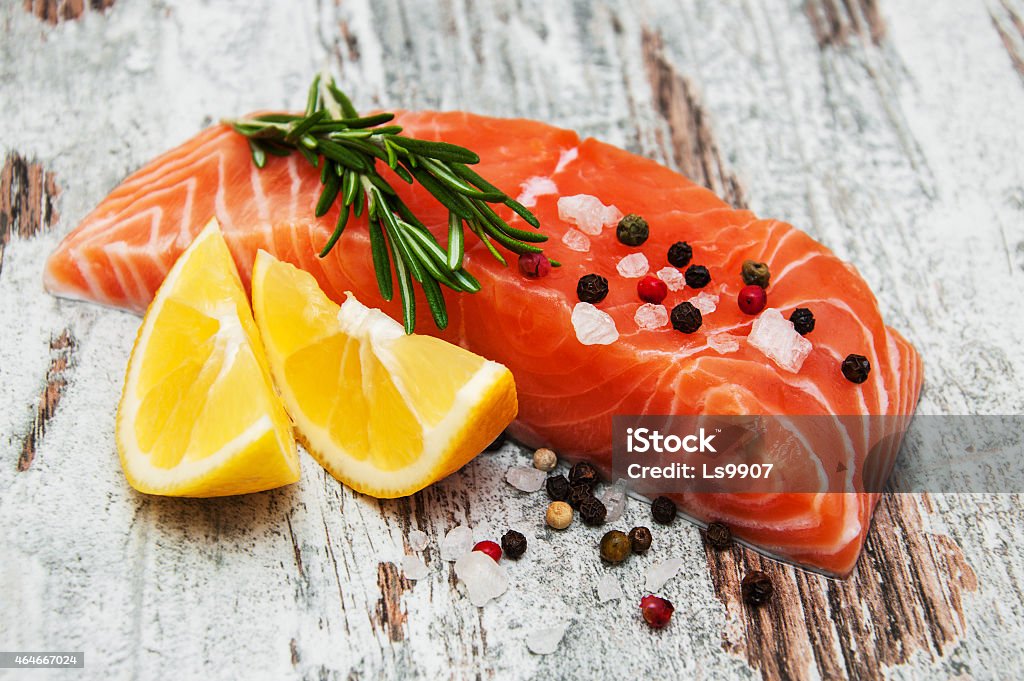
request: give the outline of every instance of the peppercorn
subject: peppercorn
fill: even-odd
[[[552,267],[548,258],[541,253],[525,253],[519,256],[519,269],[524,276],[534,279],[541,278],[550,273]]]
[[[618,564],[624,561],[629,555],[631,551],[631,546],[630,541],[626,534],[618,530],[612,530],[604,534],[600,542],[600,555],[603,560],[613,564]]]
[[[593,497],[592,489],[587,485],[583,483],[571,484],[570,492],[566,500],[569,505],[575,509],[579,509],[580,505],[587,499]]]
[[[797,307],[791,314],[789,319],[793,324],[796,331],[801,335],[805,335],[813,331],[815,327],[815,320],[812,311],[807,308],[803,308]]]
[[[841,368],[843,375],[850,381],[856,384],[862,383],[866,381],[871,368],[869,360],[862,355],[856,354],[849,354],[842,363]]]
[[[536,469],[548,472],[554,469],[557,464],[557,457],[554,451],[548,448],[539,448],[534,452],[533,459],[533,465]]]
[[[684,273],[686,284],[691,287],[699,289],[705,287],[711,280],[710,273],[706,267],[699,265],[690,265]]]
[[[648,224],[645,219],[636,214],[628,214],[622,218],[618,224],[616,233],[619,241],[623,244],[629,246],[639,246],[646,242],[649,236],[649,229]]]
[[[496,562],[499,562],[502,555],[502,549],[497,543],[489,540],[484,540],[475,544],[472,550],[484,553],[490,557]]]
[[[569,477],[570,482],[574,485],[582,483],[588,485],[591,489],[599,480],[599,476],[595,467],[587,461],[582,461],[573,465],[570,470]]]
[[[658,496],[652,503],[652,515],[654,520],[660,524],[671,524],[674,520],[676,516],[677,510],[676,504],[670,499],[664,496]]]
[[[637,554],[642,554],[649,550],[652,543],[652,535],[649,529],[643,526],[639,526],[631,529],[628,535],[630,542],[632,551]]]
[[[568,479],[563,475],[559,474],[554,476],[549,476],[546,481],[546,490],[550,499],[554,501],[564,501],[568,499],[571,488]]]
[[[607,509],[602,502],[592,495],[581,501],[578,510],[581,518],[586,525],[593,526],[597,526],[604,523],[607,515]]]
[[[673,328],[678,331],[689,334],[696,332],[701,326],[703,321],[701,312],[691,303],[686,301],[677,305],[672,309],[670,317]]]
[[[644,619],[651,628],[659,629],[665,627],[669,622],[674,611],[674,607],[671,602],[661,597],[649,594],[641,599],[641,605],[642,615]]]
[[[713,522],[708,525],[705,536],[709,545],[718,550],[723,550],[729,548],[732,544],[732,539],[731,532],[727,525],[719,522]]]
[[[565,529],[571,524],[573,517],[573,509],[566,503],[562,501],[553,501],[547,508],[545,519],[547,524],[554,529],[559,530]]]
[[[745,260],[742,265],[741,274],[744,283],[748,285],[756,285],[762,288],[767,288],[770,280],[770,272],[767,264],[750,260]]]
[[[527,539],[522,533],[510,529],[501,537],[501,546],[506,557],[513,560],[517,560],[525,553],[527,546]]]
[[[608,282],[606,278],[597,274],[587,274],[579,279],[577,286],[577,294],[579,301],[589,303],[596,304],[604,300],[608,293]]]
[[[741,589],[743,600],[748,604],[752,606],[759,606],[768,602],[772,597],[774,590],[773,584],[770,577],[765,573],[758,571],[752,571],[745,576],[741,583]]]
[[[767,294],[764,288],[755,284],[751,284],[741,289],[737,297],[738,305],[742,312],[749,315],[756,315],[764,309],[767,303]]]
[[[500,450],[507,440],[507,435],[503,430],[485,449],[485,451],[490,452]]]
[[[638,297],[645,302],[656,305],[660,305],[668,295],[668,288],[666,283],[658,277],[651,275],[647,275],[638,281],[637,288]]]
[[[667,256],[668,261],[673,267],[681,268],[688,265],[692,258],[692,247],[686,242],[681,241],[674,244],[669,248]]]

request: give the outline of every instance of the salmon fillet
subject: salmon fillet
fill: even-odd
[[[510,433],[528,446],[549,446],[569,459],[588,459],[610,470],[613,414],[725,414],[874,415],[910,419],[919,396],[923,370],[916,349],[883,322],[874,296],[856,270],[792,225],[731,208],[711,192],[655,162],[573,132],[533,121],[490,118],[461,112],[401,113],[397,120],[411,136],[468,146],[480,154],[479,173],[515,198],[524,186],[545,189],[532,209],[550,238],[544,252],[563,264],[541,279],[527,279],[514,264],[503,268],[474,237],[467,235],[466,268],[482,282],[479,294],[457,294],[444,289],[451,322],[445,331],[436,330],[423,297],[417,298],[417,332],[435,334],[509,367],[516,379],[521,411]],[[174,261],[211,216],[216,216],[247,287],[257,249],[263,249],[312,273],[329,296],[340,303],[345,291],[401,320],[400,304],[381,300],[373,270],[365,220],[351,221],[337,247],[324,260],[316,257],[338,218],[336,207],[320,220],[312,216],[320,192],[319,173],[299,156],[269,159],[263,171],[253,167],[246,140],[225,126],[214,126],[132,174],[65,238],[46,263],[45,286],[53,294],[143,312]],[[862,547],[878,497],[869,493],[689,494],[677,496],[682,512],[701,521],[725,521],[739,538],[771,554],[836,576],[850,573]],[[644,252],[653,272],[667,265],[666,250],[681,239],[693,246],[693,263],[707,266],[712,281],[704,290],[721,297],[697,333],[639,329],[633,318],[639,304],[635,279],[623,279],[615,267],[629,253]],[[785,371],[748,343],[723,354],[708,346],[709,335],[723,332],[746,337],[754,320],[735,304],[745,259],[767,262],[772,272],[768,303],[786,316],[797,306],[812,308],[817,322],[810,354],[797,374]],[[591,239],[589,252],[570,251],[561,238],[571,226],[559,219],[557,199],[578,194],[594,195],[624,212],[642,214],[651,226],[649,240],[637,249],[620,244],[612,228]],[[581,345],[570,320],[580,276],[597,272],[610,280],[610,293],[599,306],[613,318],[621,337],[610,345]],[[444,244],[447,236],[447,211],[422,189],[390,178],[405,201]],[[866,355],[873,369],[860,386],[845,380],[838,366],[849,353]],[[697,293],[689,288],[668,293],[667,309]],[[498,212],[513,226],[530,228],[501,205]]]

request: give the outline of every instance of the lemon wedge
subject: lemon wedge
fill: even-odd
[[[506,367],[434,337],[405,334],[400,324],[378,310],[365,307],[350,294],[340,307],[328,298],[311,275],[260,250],[256,258],[253,275],[253,309],[274,378],[287,409],[294,420],[300,441],[329,473],[353,489],[382,499],[409,495],[454,472],[480,453],[517,415],[517,401],[513,377]]]
[[[130,358],[116,422],[116,438],[121,462],[129,483],[139,491],[158,495],[203,497],[232,495],[264,490],[298,481],[299,465],[290,420],[274,390],[263,348],[238,273],[215,219],[208,224],[175,263],[146,312]]]

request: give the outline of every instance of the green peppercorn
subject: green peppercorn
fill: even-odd
[[[550,499],[554,501],[564,501],[568,499],[571,487],[569,480],[562,474],[548,477],[546,481],[546,490]]]
[[[705,535],[708,544],[717,550],[722,550],[730,547],[732,543],[732,539],[731,532],[726,524],[717,522],[713,522],[708,525]]]
[[[646,242],[649,236],[649,228],[645,219],[636,214],[628,214],[618,223],[616,235],[619,241],[623,244],[629,246],[638,246]]]
[[[577,294],[579,301],[587,303],[596,304],[604,300],[608,293],[608,282],[606,278],[597,274],[589,274],[580,278],[577,285]]]
[[[587,526],[597,526],[604,523],[607,515],[607,509],[602,502],[592,495],[591,495],[581,501],[578,510],[580,517]]]
[[[841,368],[843,375],[850,381],[856,384],[864,383],[867,379],[871,369],[870,361],[864,356],[856,354],[849,354],[842,363]]]
[[[702,326],[702,313],[692,303],[685,301],[673,307],[670,315],[673,328],[678,331],[689,334],[696,332]]]
[[[670,264],[675,267],[680,268],[687,266],[690,262],[693,254],[692,247],[686,242],[681,241],[674,244],[668,249],[667,259]]]
[[[768,287],[770,279],[770,272],[767,264],[750,260],[745,260],[742,265],[741,274],[744,283],[748,285],[757,285],[765,289]]]
[[[600,542],[600,555],[603,560],[613,564],[618,564],[623,562],[629,555],[631,551],[631,543],[626,534],[618,530],[612,530],[604,534]]]
[[[570,482],[574,485],[582,483],[592,487],[599,482],[599,475],[595,467],[587,461],[582,461],[573,465],[570,470],[569,477]]]
[[[510,559],[517,560],[523,555],[527,547],[527,541],[525,536],[520,532],[513,530],[509,530],[501,537],[501,545],[504,555]]]
[[[630,542],[632,551],[637,554],[642,554],[649,550],[652,543],[652,535],[649,529],[643,526],[639,526],[631,529],[628,535]]]
[[[796,331],[801,335],[806,335],[814,330],[815,326],[815,319],[811,309],[798,307],[791,314],[789,319],[793,324]]]
[[[658,496],[652,503],[652,515],[654,520],[660,524],[671,524],[675,519],[677,511],[676,505],[670,498],[663,496]]]
[[[711,281],[711,277],[707,268],[701,265],[690,265],[684,273],[686,284],[691,287],[697,289],[705,287]]]

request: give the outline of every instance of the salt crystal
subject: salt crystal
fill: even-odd
[[[411,530],[408,536],[408,541],[410,548],[414,551],[422,551],[427,546],[428,540],[427,534],[419,530]]]
[[[721,354],[727,354],[738,351],[740,347],[740,341],[742,337],[726,333],[719,333],[708,336],[707,342],[710,348]]]
[[[607,572],[599,581],[597,585],[597,593],[599,601],[603,603],[613,600],[621,599],[624,595],[620,582],[611,572]]]
[[[718,295],[703,291],[689,300],[689,302],[700,311],[702,315],[708,315],[716,310],[719,299]]]
[[[547,473],[530,466],[517,466],[509,469],[506,474],[505,478],[508,483],[519,490],[526,492],[535,492],[541,489],[545,485]]]
[[[564,635],[567,628],[567,624],[561,624],[553,627],[536,629],[528,633],[524,639],[529,650],[535,654],[544,655],[553,653],[557,648]]]
[[[455,561],[464,555],[470,552],[474,544],[473,535],[472,530],[467,526],[461,525],[454,528],[447,533],[441,544],[441,558],[446,561]]]
[[[672,558],[652,565],[647,569],[646,576],[645,590],[652,593],[659,590],[671,579],[676,576],[684,561],[678,558]]]
[[[685,286],[685,275],[677,269],[672,267],[665,267],[657,272],[656,276],[664,282],[665,282],[670,291],[677,291],[682,290]]]
[[[626,493],[625,482],[620,478],[615,484],[606,489],[601,498],[602,503],[605,505],[607,511],[605,521],[607,523],[612,523],[617,521],[622,515],[624,511],[627,497]]]
[[[669,314],[664,306],[648,303],[639,306],[635,312],[634,319],[639,328],[648,330],[657,329],[666,326],[669,320]]]
[[[570,229],[562,236],[562,242],[571,250],[579,252],[589,252],[591,245],[589,237],[578,230],[574,229]]]
[[[638,278],[644,276],[649,270],[649,263],[646,257],[643,253],[633,253],[622,258],[618,263],[616,268],[620,275],[627,278]]]
[[[429,570],[421,558],[415,555],[405,555],[402,562],[404,577],[410,580],[419,580],[424,578],[429,574]]]
[[[481,551],[469,551],[460,557],[455,563],[454,569],[457,576],[465,584],[470,601],[477,607],[482,607],[491,600],[503,594],[508,586],[508,576],[506,570],[489,556]]]
[[[613,319],[606,313],[600,310],[591,304],[582,302],[575,305],[572,312],[571,319],[578,341],[584,345],[607,345],[616,341],[619,335]]]
[[[784,318],[778,309],[770,308],[765,310],[755,319],[748,337],[748,342],[772,360],[781,368],[792,373],[798,373],[812,348],[811,342],[796,332],[792,323]]]
[[[541,196],[554,194],[558,193],[558,187],[549,177],[541,176],[534,176],[529,178],[520,185],[522,191],[517,198],[518,202],[527,207],[534,207],[537,203],[537,197]]]
[[[592,236],[600,235],[602,230],[605,226],[616,224],[624,216],[614,205],[606,206],[596,197],[584,194],[570,196],[563,196],[557,200],[559,219],[576,225],[583,232]]]

